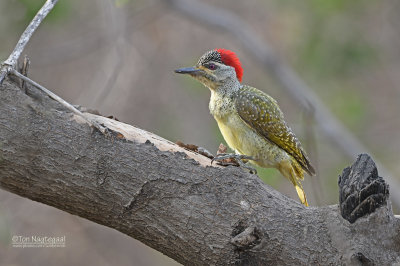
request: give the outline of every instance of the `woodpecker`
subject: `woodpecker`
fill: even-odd
[[[233,158],[246,159],[252,164],[266,168],[277,168],[281,174],[291,181],[295,188],[302,204],[309,206],[301,182],[304,178],[304,173],[314,175],[315,171],[298,139],[284,120],[284,116],[277,103],[272,97],[261,91],[250,86],[241,84],[243,73],[240,61],[235,53],[226,49],[216,49],[207,52],[201,56],[198,62],[194,67],[176,69],[175,73],[188,74],[210,89],[211,95],[208,109],[215,119],[224,138],[228,145],[238,156],[220,156],[219,159],[228,157]]]

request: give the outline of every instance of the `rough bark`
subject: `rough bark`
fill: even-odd
[[[342,217],[352,223],[353,223],[359,218],[374,212],[375,209],[385,205],[387,202],[389,195],[389,188],[381,176],[379,176],[376,166],[372,159],[366,154],[361,154],[353,165],[344,169],[342,174],[339,178],[340,198],[340,208]]]
[[[400,262],[399,221],[393,216],[390,204],[387,200],[355,217],[353,224],[342,218],[338,205],[323,207],[305,207],[264,184],[258,177],[235,167],[211,167],[209,159],[181,148],[155,135],[125,124],[99,116],[86,114],[108,128],[111,134],[103,134],[91,128],[78,116],[72,114],[57,102],[28,86],[28,95],[24,94],[13,81],[6,79],[0,90],[0,187],[27,198],[38,201],[120,231],[162,252],[168,256],[186,265],[224,265],[228,264],[249,265],[302,265],[375,264],[384,265]],[[361,175],[350,175],[345,171],[340,180],[356,177],[349,184],[359,182],[369,184],[378,177],[377,173],[366,182]],[[381,192],[387,198],[388,190],[372,190],[369,196]],[[357,191],[366,186],[351,186],[350,194]],[[347,199],[349,194],[344,194],[343,199]]]

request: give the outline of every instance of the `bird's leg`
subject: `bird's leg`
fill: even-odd
[[[238,154],[232,153],[219,153],[212,159],[212,163],[214,161],[222,161],[226,159],[243,160],[256,160],[253,157],[245,155]]]
[[[256,169],[246,164],[243,160],[255,160],[253,157],[245,155],[237,154],[233,154],[222,153],[218,154],[212,159],[211,164],[215,161],[216,161],[221,165],[225,166],[232,165],[238,166],[247,169],[251,173],[257,174],[257,173]],[[226,162],[227,158],[231,160],[231,162],[227,161]]]

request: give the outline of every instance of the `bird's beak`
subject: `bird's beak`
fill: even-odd
[[[193,67],[186,67],[188,68],[183,68],[177,69],[176,68],[175,73],[184,74],[199,74],[197,73],[201,71],[201,69]]]

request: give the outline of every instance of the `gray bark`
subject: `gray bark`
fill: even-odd
[[[249,265],[304,265],[373,264],[386,265],[400,262],[399,220],[394,217],[387,197],[388,190],[367,190],[370,197],[379,192],[385,200],[367,211],[357,213],[352,224],[342,217],[338,205],[307,208],[267,186],[259,178],[236,167],[211,167],[209,159],[181,148],[155,135],[125,124],[96,115],[84,114],[108,128],[110,134],[103,134],[92,128],[80,117],[71,113],[58,103],[28,85],[28,96],[12,81],[6,79],[0,90],[0,187],[16,194],[57,208],[120,231],[160,251],[179,262],[188,265],[224,265],[228,264]],[[342,205],[350,195],[374,182],[378,175],[362,180],[363,174],[349,175],[356,167],[342,175]],[[351,203],[350,214],[358,206]],[[363,186],[350,186],[360,180]]]

